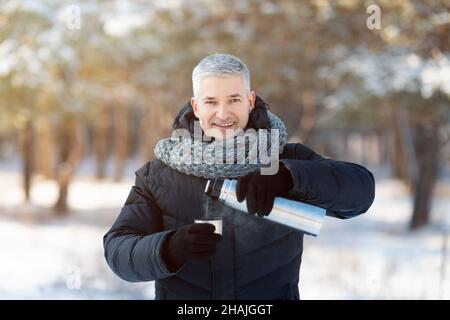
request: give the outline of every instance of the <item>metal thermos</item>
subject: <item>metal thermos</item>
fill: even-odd
[[[273,208],[269,215],[264,218],[299,230],[307,234],[314,236],[318,236],[325,217],[326,210],[321,208],[297,201],[287,199],[280,197],[275,197]],[[247,208],[246,201],[238,202],[236,194],[236,190],[237,180],[225,179],[211,179],[206,183],[205,193],[215,199],[217,199],[227,205],[243,212],[247,212]]]

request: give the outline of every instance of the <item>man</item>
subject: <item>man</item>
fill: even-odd
[[[136,181],[115,223],[104,237],[105,257],[112,270],[122,279],[134,282],[155,280],[156,299],[299,299],[298,285],[304,234],[300,231],[265,219],[272,209],[274,198],[280,196],[326,208],[328,216],[346,219],[366,212],[374,200],[374,178],[368,170],[356,164],[324,158],[302,144],[286,144],[286,131],[282,121],[267,109],[267,105],[250,88],[250,76],[247,66],[236,57],[226,54],[214,54],[203,59],[193,70],[193,96],[180,112],[173,124],[174,129],[185,129],[189,134],[187,139],[163,139],[155,147],[156,160],[149,162],[136,172]],[[245,163],[217,163],[192,161],[192,154],[183,154],[179,151],[194,145],[195,127],[199,122],[203,139],[198,150],[203,151],[210,146],[241,140],[245,131],[278,130],[279,141],[268,140],[269,150],[279,150],[276,174],[262,174],[263,164],[251,162],[246,158]],[[212,224],[194,224],[194,220],[204,217],[204,191],[208,178],[238,178],[237,192],[238,200],[247,202],[248,213],[243,213],[214,200],[209,200],[208,214],[223,219],[222,235],[215,233]],[[232,152],[239,153],[243,151],[236,147]]]

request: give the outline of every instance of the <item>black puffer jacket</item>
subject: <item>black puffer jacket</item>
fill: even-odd
[[[203,215],[203,193],[207,179],[186,175],[172,169],[159,160],[149,162],[136,172],[136,181],[115,223],[104,237],[105,257],[112,270],[120,277],[128,281],[155,281],[156,299],[299,299],[298,282],[303,246],[303,233],[267,220],[234,210],[216,201],[212,205],[213,215],[223,217],[223,240],[218,244],[216,254],[209,260],[188,262],[175,273],[169,273],[161,256],[162,243],[171,230],[190,223]],[[327,215],[344,219],[354,217],[367,211],[374,199],[374,180],[372,174],[365,168],[356,164],[326,159],[301,144],[287,144],[280,158],[292,174],[294,186],[290,194],[291,198],[319,206],[327,209]]]
[[[170,168],[159,160],[149,162],[136,172],[136,181],[116,221],[104,237],[105,257],[112,270],[121,278],[128,281],[155,281],[156,299],[299,299],[298,283],[303,245],[303,233],[258,217],[239,212],[216,201],[211,202],[209,214],[223,218],[223,240],[218,243],[216,254],[209,260],[188,262],[174,273],[169,272],[161,256],[161,249],[168,234],[178,227],[192,223],[203,215],[203,195],[207,179],[186,175]],[[343,219],[354,217],[367,211],[374,199],[375,185],[373,176],[367,169],[356,164],[326,159],[301,144],[287,144],[279,158],[292,174],[293,187],[288,197],[327,209],[327,215]],[[267,105],[258,95],[255,107],[251,113],[247,127],[255,129],[267,128]],[[187,128],[192,134],[195,117],[190,103],[186,103],[174,121],[173,128]]]

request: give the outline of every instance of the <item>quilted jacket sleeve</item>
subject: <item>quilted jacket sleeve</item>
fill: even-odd
[[[330,159],[326,159],[300,143],[295,144],[289,144],[285,153],[285,158],[281,157],[280,161],[284,164],[291,173],[294,185],[288,197],[327,209],[327,215],[343,219],[350,218],[366,212],[373,202],[375,194],[375,183],[374,178],[371,172],[362,166],[350,162],[338,161]]]
[[[136,176],[135,184],[132,188],[126,201],[120,213],[112,227],[103,237],[104,253],[107,262],[111,269],[121,278],[129,282],[150,281],[174,275],[167,268],[161,256],[161,250],[165,237],[172,231],[163,231],[161,211],[158,207],[152,195],[146,185],[146,179],[148,178],[150,162],[135,172]]]

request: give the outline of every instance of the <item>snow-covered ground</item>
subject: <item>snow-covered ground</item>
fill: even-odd
[[[103,257],[102,238],[114,220],[128,194],[134,178],[131,170],[127,170],[127,180],[116,184],[110,181],[98,182],[81,170],[70,189],[69,203],[73,210],[69,216],[64,218],[54,218],[49,207],[56,200],[56,184],[39,177],[34,177],[31,204],[24,204],[17,169],[0,166],[0,299],[152,299],[154,295],[154,283],[128,283],[117,278],[108,267]],[[306,237],[302,266],[300,274],[300,291],[302,299],[450,299],[450,257],[443,261],[444,251],[450,256],[448,233],[450,229],[450,184],[440,184],[435,193],[432,225],[418,232],[410,233],[407,229],[411,208],[411,200],[403,186],[392,179],[378,178],[375,203],[367,214],[350,220],[327,219],[318,238]]]
[[[440,185],[434,199],[432,223],[422,230],[412,233],[407,229],[412,209],[412,202],[403,185],[393,180],[381,179],[377,184],[377,192],[374,204],[366,214],[349,220],[341,220],[328,218],[318,238],[306,237],[301,273],[300,288],[303,299],[450,299],[450,241],[449,237],[450,225],[450,198],[446,185]]]

